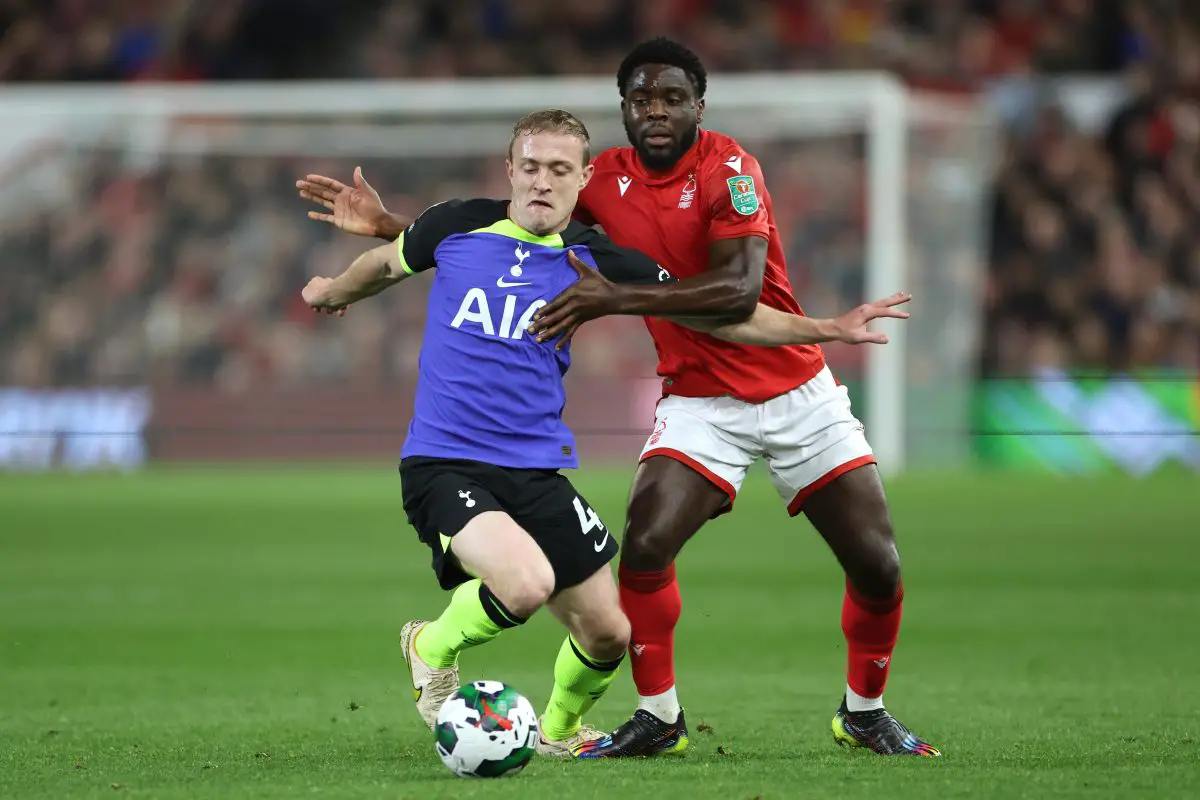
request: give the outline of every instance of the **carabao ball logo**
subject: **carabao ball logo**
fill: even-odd
[[[735,210],[742,215],[751,215],[759,209],[759,202],[755,191],[754,180],[751,176],[741,175],[727,179],[727,185],[730,192],[732,204]]]

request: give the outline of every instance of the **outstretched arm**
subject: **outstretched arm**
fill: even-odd
[[[665,292],[657,284],[615,283],[603,280],[582,280],[569,287],[535,314],[540,329],[548,329],[553,336],[573,332],[584,322],[609,315],[663,316],[673,314],[685,314],[691,317],[712,318],[718,325],[746,321],[754,311],[761,293],[767,255],[767,240],[757,235],[715,241],[710,247],[710,267],[705,273],[672,284],[670,292]]]
[[[388,212],[385,208],[378,193],[366,180],[360,167],[355,168],[352,187],[332,178],[312,173],[295,183],[301,197],[323,207],[330,213],[309,210],[308,218],[325,222],[349,233],[394,241],[411,223],[412,219]]]
[[[314,278],[303,291],[304,300],[317,311],[342,315],[349,305],[376,294],[409,276],[436,267],[436,248],[446,236],[462,228],[461,200],[448,200],[430,207],[405,229],[399,231],[392,242],[374,248],[360,255],[345,272],[335,278]],[[361,173],[356,170],[356,180],[361,180]],[[367,186],[363,180],[359,186]]]
[[[609,310],[599,297],[595,297],[597,316],[612,314],[661,316],[679,312],[729,323],[748,320],[758,304],[765,272],[768,241],[758,235],[715,241],[709,248],[709,268],[703,273],[675,283],[668,294],[655,285],[622,284],[613,286]],[[572,287],[579,292],[577,311],[583,319],[591,318],[592,312],[586,305],[592,298],[583,293],[581,283]],[[570,303],[569,290],[542,310],[546,315]]]
[[[614,251],[623,256],[621,261],[609,263],[610,272],[616,272],[615,266],[631,272],[621,277],[657,275],[657,281],[638,284],[612,282],[598,269],[590,269],[572,251],[568,251],[568,260],[579,278],[566,292],[575,289],[577,295],[604,297],[625,289],[638,289],[643,299],[645,316],[661,317],[729,341],[758,346],[778,346],[840,341],[852,344],[874,343],[886,344],[887,335],[865,329],[870,320],[885,317],[907,319],[909,314],[894,308],[912,299],[907,293],[898,293],[884,299],[863,305],[835,319],[817,319],[781,311],[756,302],[749,317],[732,322],[720,317],[694,316],[689,307],[685,316],[671,312],[679,306],[675,298],[699,277],[676,282],[666,272],[635,251]],[[559,348],[565,346],[579,325],[560,311],[540,318],[536,315],[530,328],[540,342],[559,338]],[[543,311],[555,304],[553,300]]]
[[[887,334],[867,330],[868,323],[877,318],[908,319],[910,314],[895,307],[911,301],[911,294],[895,293],[887,298],[862,305],[842,316],[831,319],[812,318],[782,311],[759,304],[749,319],[741,322],[721,325],[705,319],[671,317],[672,321],[690,328],[707,332],[718,338],[743,344],[762,346],[802,345],[836,341],[852,344],[887,344]]]
[[[370,249],[361,255],[340,275],[334,278],[314,277],[302,291],[303,300],[317,312],[344,315],[349,305],[376,294],[406,278],[410,273],[404,269],[400,259],[400,252],[396,243],[390,243]]]

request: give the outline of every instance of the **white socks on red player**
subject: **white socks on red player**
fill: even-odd
[[[661,694],[650,696],[639,696],[638,708],[647,711],[662,721],[670,724],[677,720],[681,709],[675,687],[671,688]],[[882,695],[875,698],[868,698],[857,694],[847,684],[845,696],[848,711],[855,712],[878,710],[885,708]]]
[[[675,687],[671,688],[662,693],[651,696],[639,696],[638,708],[647,711],[665,723],[672,724],[677,721],[681,709]]]
[[[879,710],[884,708],[884,704],[882,695],[876,698],[867,698],[857,694],[847,685],[845,697],[848,711],[852,712]]]

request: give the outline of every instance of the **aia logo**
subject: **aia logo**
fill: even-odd
[[[535,313],[546,304],[545,300],[539,298],[528,305],[522,313],[518,314],[518,296],[506,293],[503,298],[504,304],[498,317],[494,312],[486,292],[480,288],[471,288],[464,297],[456,314],[450,324],[452,328],[459,329],[467,323],[472,323],[470,329],[477,329],[487,336],[513,340],[521,340],[530,324]],[[505,284],[509,285],[527,285],[525,284]]]

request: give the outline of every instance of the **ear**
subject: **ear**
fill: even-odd
[[[594,165],[590,163],[582,170],[580,185],[580,190],[586,187],[590,181],[594,173]]]
[[[697,124],[701,124],[703,122],[703,118],[705,109],[705,99],[701,99],[697,101],[696,108]]]
[[[510,159],[506,159],[506,168],[508,179],[512,182],[514,175],[514,170],[513,163]]]

